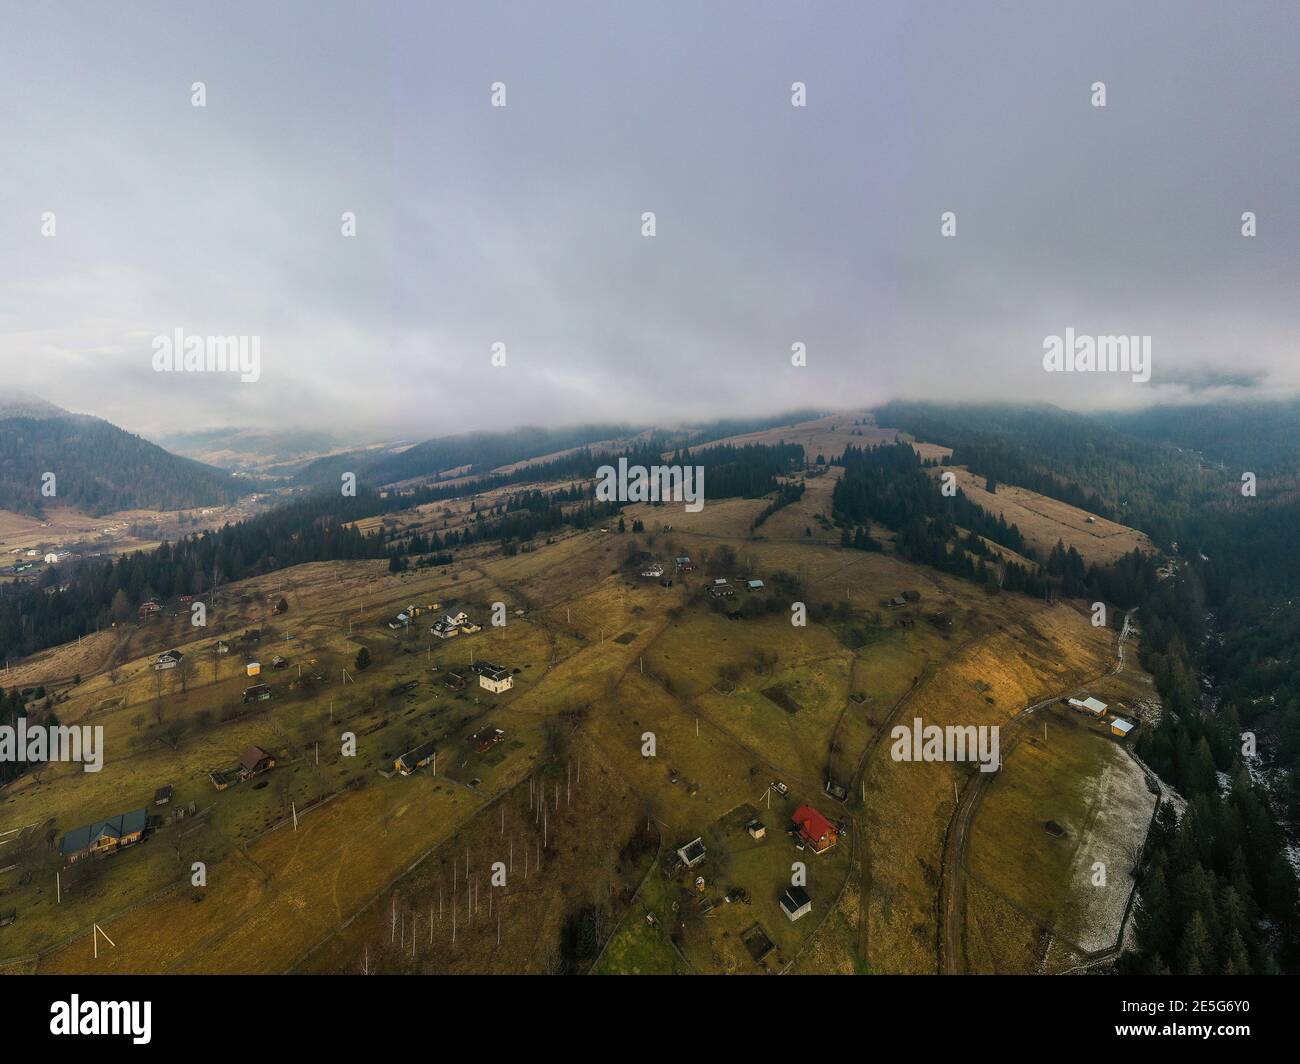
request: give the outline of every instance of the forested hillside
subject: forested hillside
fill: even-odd
[[[167,510],[231,503],[241,495],[240,482],[223,471],[172,454],[158,446],[98,418],[59,411],[51,416],[0,416],[0,508],[38,515],[51,503],[73,505],[94,514],[137,508]],[[54,495],[41,494],[45,483],[52,483]]]
[[[1166,548],[1177,539],[1176,528],[1221,487],[1229,487],[1224,477],[1209,478],[1195,457],[1165,443],[1131,437],[1087,416],[1044,405],[1027,407],[999,404],[960,406],[895,402],[874,411],[880,425],[898,428],[921,440],[953,448],[952,464],[966,465],[975,473],[1033,490],[1144,531],[1159,545]]]
[[[1294,603],[1300,598],[1300,507],[1291,488],[1300,466],[1288,417],[1259,421],[1247,406],[1218,411],[1198,432],[1196,422],[1159,410],[1109,419],[1125,426],[1129,435],[1092,419],[1047,408],[963,407],[893,404],[877,416],[922,439],[954,447],[953,464],[967,460],[974,471],[1074,502],[1096,495],[1105,510],[1145,531],[1174,555],[1164,579],[1154,579],[1154,562],[1129,558],[1127,576],[1100,583],[1089,574],[1084,587],[1110,590],[1108,600],[1138,607],[1143,666],[1153,675],[1165,709],[1160,725],[1141,732],[1136,748],[1146,762],[1190,801],[1180,824],[1166,810],[1148,846],[1140,888],[1138,951],[1126,957],[1125,967],[1145,971],[1241,973],[1293,970],[1300,959],[1296,875],[1286,856],[1300,811],[1300,625]],[[1238,475],[1197,457],[1230,447],[1236,461],[1272,471],[1256,496],[1242,495]]]
[[[1293,400],[1200,404],[1160,407],[1128,412],[1111,412],[1098,415],[1097,420],[1121,432],[1146,441],[1171,445],[1197,452],[1209,463],[1223,466],[1229,474],[1252,471],[1260,475],[1295,473],[1300,452],[1300,401]]]

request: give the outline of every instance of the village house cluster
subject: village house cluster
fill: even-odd
[[[667,852],[661,863],[662,873],[670,880],[678,880],[691,900],[673,904],[674,913],[680,905],[694,904],[706,917],[720,904],[751,904],[750,890],[733,883],[715,897],[710,891],[710,852],[703,836],[697,836]],[[807,803],[798,803],[789,816],[786,834],[796,851],[824,855],[838,844],[843,827]],[[804,885],[796,882],[778,887],[773,897],[783,915],[793,924],[813,910],[813,897]],[[761,924],[755,922],[740,936],[756,963],[766,967],[764,959],[777,947]],[[746,820],[732,822],[726,830],[742,831],[750,844],[763,844],[768,838],[768,825],[750,809]],[[790,789],[779,781],[772,781],[766,793],[766,797],[791,800]]]
[[[481,631],[481,626],[470,620],[467,614],[462,610],[453,614],[449,613],[438,619],[429,630],[431,634],[437,638],[444,639],[454,638],[464,634],[472,634]]]

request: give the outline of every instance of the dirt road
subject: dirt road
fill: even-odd
[[[963,874],[971,824],[987,786],[997,773],[974,772],[962,791],[946,838],[939,900],[941,925],[939,970],[943,974],[963,974],[967,967],[965,949],[965,884]],[[1009,755],[1025,726],[1037,711],[1064,698],[1082,693],[1077,690],[1055,695],[1025,707],[1008,722],[1006,729],[1015,731],[1001,745],[1004,755]],[[1125,644],[1131,630],[1132,611],[1128,611],[1117,639],[1116,664],[1102,676],[1119,674],[1125,663]]]

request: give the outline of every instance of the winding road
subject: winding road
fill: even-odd
[[[997,773],[974,772],[961,793],[957,808],[950,824],[945,845],[939,901],[942,924],[940,938],[940,971],[944,974],[964,974],[966,968],[965,941],[965,882],[962,874],[965,864],[971,824],[987,786]],[[1008,756],[1024,726],[1039,709],[1081,692],[1074,690],[1044,699],[1025,707],[1009,721],[1007,727],[1015,727],[1017,732],[1010,744],[1002,744]],[[1091,682],[1121,672],[1125,663],[1125,644],[1131,630],[1132,611],[1127,611],[1117,641],[1116,664]]]

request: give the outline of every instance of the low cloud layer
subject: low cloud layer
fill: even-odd
[[[1040,399],[1082,409],[1221,395],[1289,395],[1299,390],[1300,42],[1293,3],[1011,4],[562,4],[29,5],[13,13],[0,77],[6,133],[0,148],[0,361],[10,384],[149,433],[215,425],[316,426],[404,437],[572,420],[676,420],[915,397]],[[152,340],[179,328],[191,335],[258,335],[263,366],[256,384],[233,375],[153,372]],[[1119,374],[1043,372],[1043,338],[1065,332],[1152,337],[1151,382]],[[791,106],[792,83],[806,83],[807,107]],[[341,236],[343,212],[356,214],[356,237]],[[1240,235],[1245,211],[1255,212],[1257,236]],[[807,366],[791,366],[793,344],[806,344]],[[506,107],[490,106],[495,82],[505,84]],[[1105,82],[1106,107],[1093,107],[1093,83]],[[955,213],[955,236],[940,233],[944,211]],[[656,235],[641,235],[645,211],[655,212]],[[57,235],[42,235],[44,213],[53,212]],[[201,80],[207,106],[190,102]]]

